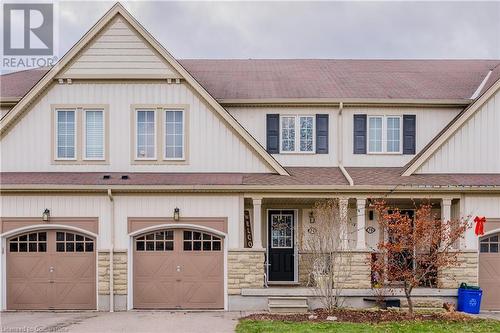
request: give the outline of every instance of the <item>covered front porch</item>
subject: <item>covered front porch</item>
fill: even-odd
[[[350,265],[343,270],[349,275],[342,287],[342,294],[347,305],[361,307],[373,305],[362,299],[374,296],[378,291],[374,289],[374,273],[372,269],[372,263],[377,252],[377,244],[387,236],[379,225],[372,203],[380,197],[367,195],[315,195],[275,194],[273,195],[246,195],[244,199],[244,210],[243,227],[240,233],[241,249],[230,251],[228,259],[228,290],[230,297],[230,309],[266,309],[268,297],[304,297],[308,299],[310,307],[317,307],[320,303],[314,289],[314,279],[308,247],[308,237],[317,231],[317,223],[315,213],[315,205],[321,201],[333,199],[337,202],[341,221],[338,231],[339,237],[345,244],[341,250],[350,253]],[[477,247],[474,235],[465,235],[454,248],[462,253],[460,267],[439,272],[434,288],[423,288],[415,293],[428,300],[438,298],[445,301],[455,297],[459,282],[477,283]],[[412,211],[423,202],[431,203],[433,214],[445,221],[459,218],[462,214],[460,197],[429,195],[411,198],[400,195],[392,195],[382,198],[391,206],[406,211]],[[274,230],[278,224],[281,230]]]

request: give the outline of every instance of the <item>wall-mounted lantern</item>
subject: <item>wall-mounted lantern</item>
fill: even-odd
[[[43,211],[42,216],[42,221],[47,222],[49,221],[50,217],[50,210],[47,208]]]
[[[313,213],[312,209],[309,214],[309,223],[315,223],[314,211]]]
[[[180,217],[180,209],[176,207],[174,210],[174,212],[173,217],[174,221],[179,221]]]

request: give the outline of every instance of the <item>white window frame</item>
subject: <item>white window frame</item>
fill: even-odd
[[[77,136],[78,128],[77,121],[78,123],[77,112],[77,108],[56,108],[55,111],[55,129],[56,127],[55,136],[55,160],[62,161],[76,161],[78,156],[78,147]],[[74,113],[74,157],[70,158],[64,157],[59,157],[59,148],[58,150],[59,144],[59,129],[58,112],[66,112],[70,111]]]
[[[371,154],[375,155],[379,154],[399,155],[402,154],[403,138],[403,117],[399,115],[369,115],[367,121],[367,154]],[[399,118],[400,129],[399,138],[400,136],[399,145],[399,150],[395,152],[387,152],[387,124],[388,118]],[[382,118],[382,151],[370,151],[370,118]]]
[[[166,108],[163,111],[163,138],[164,143],[163,148],[163,160],[168,161],[183,161],[187,158],[185,157],[186,145],[186,118],[184,109]],[[182,126],[183,130],[182,137],[182,157],[176,157],[172,158],[166,156],[167,152],[167,125],[166,116],[168,111],[177,112],[182,112]]]
[[[134,149],[134,155],[136,160],[145,161],[152,161],[157,160],[157,150],[158,144],[157,139],[158,127],[157,110],[153,108],[140,108],[135,110],[134,115],[134,142],[135,140]],[[153,112],[154,118],[154,150],[153,148],[154,153],[154,157],[138,157],[138,137],[139,133],[138,128],[138,113],[142,111],[148,111]]]
[[[316,119],[315,115],[299,114],[300,115],[292,114],[281,114],[279,118],[279,150],[280,154],[316,154]],[[282,134],[282,118],[294,118],[295,127],[294,150],[292,151],[286,151],[282,150],[282,141],[283,137]],[[312,118],[312,151],[300,151],[300,118],[308,118]]]
[[[104,161],[106,158],[106,117],[105,110],[101,108],[85,108],[87,109],[83,109],[83,145],[82,143],[83,150],[82,155],[83,153],[83,160],[90,161]],[[87,126],[87,112],[90,111],[98,111],[102,112],[103,120],[103,156],[100,158],[91,158],[87,157],[86,143],[87,129],[86,124]]]

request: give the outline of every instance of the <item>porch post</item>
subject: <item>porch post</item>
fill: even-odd
[[[451,198],[442,198],[441,205],[441,221],[445,223],[443,226],[441,231],[442,239],[447,239],[450,235],[450,230],[448,222],[451,220],[451,202],[452,202]]]
[[[259,249],[263,248],[262,237],[262,233],[261,228],[262,230],[262,218],[261,211],[262,199],[260,198],[254,198],[253,201],[253,248],[255,249]]]
[[[366,248],[365,233],[366,221],[365,223],[366,216],[365,211],[366,203],[366,199],[364,198],[358,198],[356,202],[357,202],[357,238],[356,249],[361,250],[367,249]]]
[[[349,245],[348,244],[348,237],[347,232],[348,224],[347,222],[348,218],[347,214],[348,210],[348,198],[339,198],[339,203],[340,225],[340,230],[341,248],[343,249],[347,249]]]

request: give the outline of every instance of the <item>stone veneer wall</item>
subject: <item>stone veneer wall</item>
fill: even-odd
[[[114,252],[114,274],[114,291],[115,295],[127,295],[127,252]],[[98,254],[98,295],[109,295],[109,252],[100,251]]]
[[[356,289],[371,288],[371,267],[370,252],[365,252],[354,251],[349,253],[350,259],[346,259],[345,267],[339,266],[339,272],[345,272],[346,275],[342,276],[341,281],[343,281],[343,289]],[[310,275],[313,259],[313,255],[309,253],[301,253],[299,256],[299,281],[302,286],[307,286],[311,287],[314,282]]]
[[[227,260],[228,268],[228,294],[231,295],[240,294],[242,288],[262,288],[264,285],[264,261],[265,255],[264,251],[238,250],[229,250]]]
[[[478,270],[479,258],[478,253],[474,251],[475,252],[460,252],[458,256],[458,262],[457,266],[445,268],[438,271],[438,288],[459,288],[460,283],[464,282],[468,284],[478,285]]]

